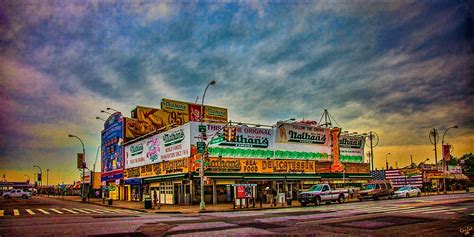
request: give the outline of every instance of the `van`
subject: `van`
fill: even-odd
[[[369,183],[365,184],[362,185],[362,189],[358,192],[357,196],[360,202],[364,199],[369,199],[378,200],[383,197],[388,197],[386,198],[391,199],[394,192],[393,186],[390,180],[376,180],[374,181],[370,181]]]

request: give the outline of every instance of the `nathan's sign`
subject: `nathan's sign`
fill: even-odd
[[[315,173],[315,161],[299,160],[278,160],[256,159],[248,159],[226,158],[211,158],[208,164],[206,172],[218,172],[241,173]]]
[[[277,131],[276,142],[285,143],[304,143],[324,145],[328,145],[329,135],[329,129],[307,124],[299,123],[293,123],[289,124],[285,123],[277,123]]]
[[[207,167],[207,170],[211,171],[222,172],[232,172],[232,171],[236,172],[240,172],[242,167],[241,165],[241,161],[237,159],[231,159],[215,158],[211,158]]]
[[[161,164],[162,175],[163,174],[181,173],[188,172],[189,168],[189,159],[185,158],[184,159],[180,159],[169,161],[165,161],[159,164]]]
[[[262,148],[269,149],[270,144],[273,140],[273,133],[271,129],[267,129],[255,127],[250,127],[236,126],[236,136],[235,141],[230,142],[226,141],[219,144],[221,146],[245,147],[250,148]]]
[[[160,135],[162,138],[163,142],[161,142],[160,153],[160,161],[167,161],[176,159],[181,158],[189,157],[190,155],[191,144],[190,143],[190,126],[188,123],[177,128],[172,129],[166,132],[161,133]]]
[[[165,134],[163,135],[164,145],[166,147],[179,143],[183,141],[185,137],[183,130],[184,129],[179,129],[175,131],[174,131],[169,134]]]
[[[364,144],[364,137],[360,137],[350,136],[341,135],[339,139],[339,146],[342,148],[352,148],[359,149],[363,148]]]

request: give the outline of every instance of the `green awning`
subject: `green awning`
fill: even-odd
[[[320,179],[321,177],[320,175],[312,174],[280,174],[262,173],[264,174],[256,173],[206,173],[205,176],[210,178],[217,179],[237,179],[248,180],[252,179],[277,180],[295,180],[316,179]]]
[[[170,180],[175,179],[180,179],[185,177],[186,173],[179,173],[181,174],[177,174],[163,175],[146,178],[145,178],[141,181],[144,183],[150,183],[158,181]]]

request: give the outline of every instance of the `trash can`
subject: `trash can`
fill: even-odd
[[[108,205],[112,205],[113,203],[113,199],[108,199]]]
[[[151,209],[152,207],[152,199],[150,198],[146,198],[144,201],[144,208],[147,209]]]

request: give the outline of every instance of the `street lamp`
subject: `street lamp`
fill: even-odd
[[[435,163],[437,166],[437,144],[439,140],[439,135],[438,131],[434,128],[430,130],[429,136],[430,142],[434,145],[435,159]]]
[[[105,122],[106,120],[102,118],[97,116],[96,118],[97,120],[101,120]]]
[[[26,176],[28,179],[28,185],[30,181],[30,176],[25,174],[23,175]]]
[[[386,170],[388,170],[388,155],[392,154],[390,152],[386,154]]]
[[[41,167],[37,166],[38,165],[33,165],[33,167],[35,167],[39,169],[40,173],[38,174],[41,178],[41,179],[40,181],[38,177],[38,180],[40,182],[40,186],[42,186],[42,171]]]
[[[204,158],[205,150],[203,150],[201,156],[201,163],[200,182],[200,189],[201,193],[200,210],[204,210],[205,209],[204,192]],[[203,107],[205,96],[206,93],[209,86],[214,85],[215,85],[216,81],[215,80],[211,80],[207,85],[204,91],[202,98],[201,108],[200,117],[201,127],[203,124]],[[204,141],[205,132],[203,132],[201,138],[202,141]]]
[[[443,153],[443,171],[444,175],[443,180],[443,193],[446,194],[447,194],[446,187],[446,168],[447,170],[446,160]],[[448,128],[447,128],[443,134],[442,139],[442,148],[444,145],[444,138],[447,132],[452,128],[458,128],[458,126],[456,125]]]
[[[84,158],[82,165],[82,194],[81,192],[82,201],[85,201],[84,192],[84,176],[86,163],[85,162],[85,150],[83,141],[78,137],[79,136],[69,134],[68,137],[74,138],[73,137],[78,139],[81,143],[83,152],[83,160]]]
[[[49,169],[47,169],[47,186],[49,186]]]
[[[112,115],[112,113],[102,110],[99,112],[103,113],[107,113],[106,114]]]
[[[111,110],[115,112],[120,112],[117,110],[113,109],[109,107],[105,109],[107,110]]]

